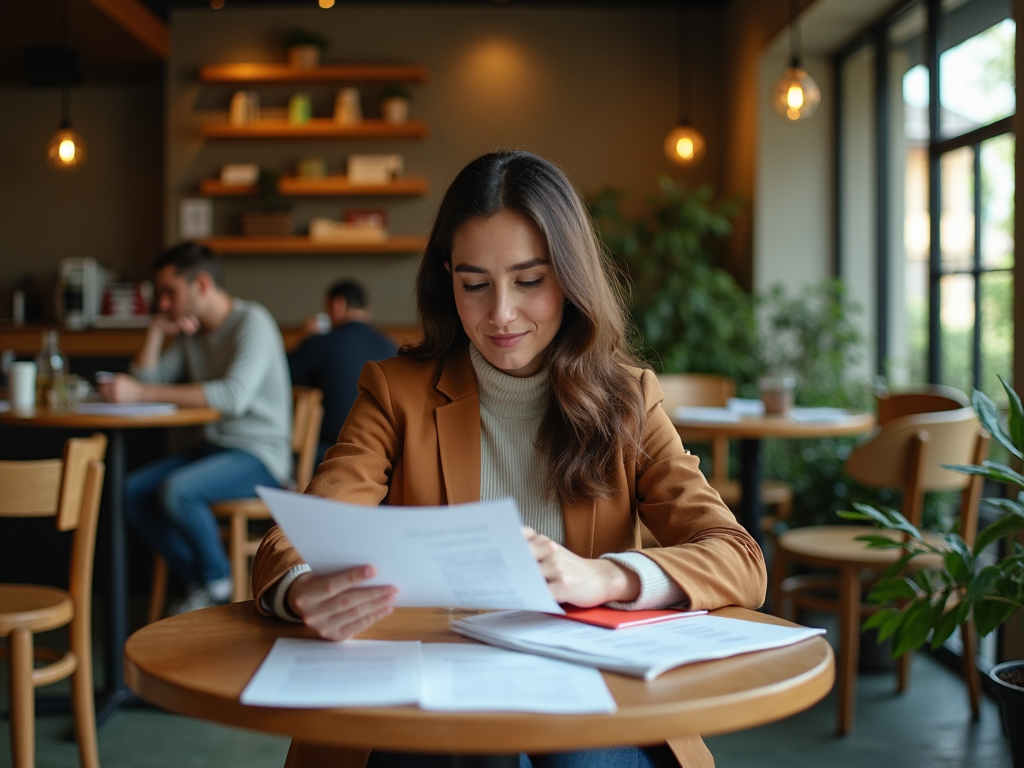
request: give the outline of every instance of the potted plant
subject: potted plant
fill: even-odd
[[[328,47],[328,40],[321,35],[302,29],[297,29],[288,34],[285,40],[285,46],[287,50],[289,66],[300,69],[309,69],[316,68],[319,64],[322,51]]]
[[[281,198],[278,187],[279,175],[275,172],[260,168],[257,188],[260,204],[258,209],[244,211],[241,216],[242,235],[258,237],[291,235],[293,226],[291,203]]]
[[[400,84],[391,84],[384,88],[382,95],[382,114],[385,122],[396,124],[404,123],[408,120],[411,97],[411,93],[408,88]]]
[[[1002,512],[1000,518],[979,533],[973,547],[968,547],[958,533],[944,533],[944,543],[939,546],[926,542],[920,531],[895,510],[855,504],[856,511],[839,513],[849,520],[872,521],[880,527],[907,535],[901,541],[874,535],[860,537],[870,548],[903,548],[907,553],[888,570],[870,592],[869,601],[881,605],[900,600],[902,607],[883,607],[865,622],[864,629],[877,628],[880,642],[892,637],[894,658],[929,642],[934,649],[942,645],[955,629],[972,619],[981,637],[991,633],[1024,606],[1024,546],[1014,541],[1008,552],[991,563],[981,556],[993,543],[1024,528],[1024,475],[1004,464],[988,460],[981,465],[949,466],[956,471],[980,476],[1017,489],[1016,498],[987,498],[987,503]],[[998,664],[989,672],[1001,699],[1004,728],[1009,737],[1014,768],[1024,767],[1024,660]],[[1015,458],[1024,460],[1024,414],[1019,396],[1003,381],[1009,400],[1008,424],[1003,426],[994,403],[980,391],[974,391],[973,402],[983,427]],[[914,559],[925,556],[942,564],[938,567],[907,570]]]

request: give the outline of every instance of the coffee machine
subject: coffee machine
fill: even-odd
[[[59,319],[69,329],[79,329],[92,326],[96,317],[100,314],[102,302],[108,279],[108,271],[93,258],[66,258],[61,260],[59,271],[56,302]]]

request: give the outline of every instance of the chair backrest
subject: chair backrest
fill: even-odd
[[[964,393],[952,387],[937,385],[930,386],[883,395],[876,399],[877,417],[878,424],[885,424],[897,418],[910,415],[955,410],[970,406],[970,401]]]
[[[978,464],[987,456],[989,437],[981,427],[973,408],[963,407],[958,409],[902,416],[891,420],[880,426],[872,438],[858,446],[851,454],[845,465],[846,471],[855,479],[868,486],[899,488],[905,493],[901,512],[915,525],[920,525],[923,493],[927,491],[954,490],[964,491],[961,507],[962,534],[966,540],[973,540],[977,519],[977,507],[982,481],[981,477],[959,474],[940,465]]]
[[[664,402],[665,408],[669,413],[679,406],[714,407],[724,407],[735,392],[735,384],[732,379],[724,376],[708,374],[660,374],[658,379],[665,396]]]
[[[293,419],[292,450],[296,455],[295,482],[298,493],[304,491],[312,477],[314,471],[323,414],[323,392],[318,389],[302,386],[293,386]]]
[[[710,374],[691,374],[660,374],[658,380],[664,394],[663,407],[670,416],[675,409],[680,406],[711,407],[724,407],[735,393],[735,384],[733,380],[725,376]],[[724,437],[711,438],[712,458],[710,480],[714,483],[727,481],[729,472],[728,461],[728,439]]]
[[[105,435],[97,434],[87,438],[71,438],[65,443],[63,459],[35,461],[0,461],[0,517],[55,517],[58,531],[75,530],[71,556],[69,588],[78,615],[89,615],[91,603],[91,588],[96,530],[104,472],[104,459],[107,442]]]

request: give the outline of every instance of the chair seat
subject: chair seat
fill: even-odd
[[[813,526],[789,530],[778,536],[776,546],[792,558],[796,558],[807,563],[826,566],[840,563],[874,568],[887,566],[897,561],[905,552],[901,549],[869,549],[865,543],[856,539],[867,534],[885,536],[895,541],[900,534],[867,526],[835,525],[831,526]],[[926,542],[940,547],[945,543],[939,536],[925,533]],[[919,567],[929,565],[929,557],[920,557],[915,562]]]
[[[74,607],[71,596],[67,591],[56,588],[34,585],[10,584],[0,584],[0,636],[6,636],[15,629],[27,629],[35,634],[66,625],[71,621],[74,613]]]
[[[792,486],[787,483],[776,480],[764,480],[761,484],[761,503],[771,505],[784,504],[792,500],[793,495]],[[731,507],[737,506],[741,500],[742,491],[740,481],[733,479],[725,481],[719,481],[709,480],[709,484],[717,491],[725,504]]]
[[[210,505],[215,515],[219,517],[229,517],[240,512],[250,519],[271,519],[270,511],[259,497],[224,500]]]

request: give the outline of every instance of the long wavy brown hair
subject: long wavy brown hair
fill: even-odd
[[[568,300],[561,324],[549,350],[550,401],[540,428],[537,447],[550,457],[549,489],[564,503],[607,497],[613,492],[612,478],[624,455],[637,450],[645,413],[638,382],[625,366],[637,364],[627,341],[627,317],[606,257],[580,195],[562,171],[553,164],[525,151],[504,151],[483,155],[467,165],[449,186],[440,205],[417,278],[418,313],[425,338],[420,344],[403,348],[400,353],[419,359],[436,359],[465,348],[469,341],[457,312],[449,265],[455,233],[467,220],[489,217],[501,211],[512,211],[528,219],[542,235],[554,275]]]

